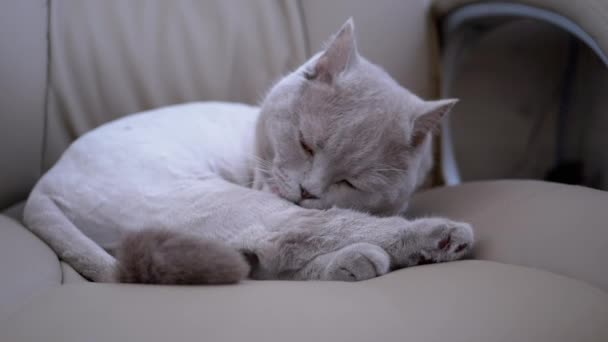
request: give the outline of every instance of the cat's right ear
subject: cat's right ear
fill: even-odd
[[[457,99],[442,99],[444,100],[426,101],[425,102],[421,112],[414,120],[414,125],[412,139],[412,144],[415,146],[419,146],[424,140],[429,133],[438,133],[443,119],[451,110],[459,100]]]
[[[358,56],[354,28],[354,22],[351,16],[338,32],[332,38],[324,51],[318,59],[310,76],[310,79],[314,79],[331,84],[339,74],[349,69],[357,60]]]

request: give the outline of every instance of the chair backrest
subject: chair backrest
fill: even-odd
[[[0,159],[0,209],[25,198],[38,177],[55,162],[72,140],[104,122],[138,111],[179,102],[213,100],[256,103],[274,80],[303,62],[350,16],[354,16],[361,53],[384,67],[402,84],[424,97],[436,96],[435,57],[435,41],[428,15],[428,1],[392,1],[338,0],[334,1],[258,0],[169,1],[161,0],[131,1],[115,0],[93,1],[71,0],[52,1],[30,0],[12,0],[0,2],[0,88]]]
[[[608,31],[605,29],[608,21],[608,2],[596,0],[578,0],[574,1],[568,0],[510,0],[500,2],[502,3],[529,6],[530,7],[545,10],[563,16],[573,23],[579,26],[590,38],[597,47],[599,51],[594,52],[601,54],[600,58],[606,63],[608,52]],[[433,11],[436,16],[440,18],[455,10],[470,4],[475,4],[486,3],[493,4],[491,0],[482,1],[478,0],[433,0]]]

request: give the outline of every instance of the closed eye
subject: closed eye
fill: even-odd
[[[300,143],[301,147],[309,156],[313,156],[314,154],[314,150],[303,140],[302,135],[300,132]]]
[[[302,148],[308,155],[312,156],[314,155],[314,151],[302,140],[300,140],[300,143]]]
[[[335,183],[338,185],[340,185],[349,187],[353,189],[357,189],[352,183],[345,179],[343,180],[341,180]]]

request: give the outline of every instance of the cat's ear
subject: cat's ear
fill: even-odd
[[[317,60],[313,72],[313,77],[327,83],[332,83],[338,75],[346,70],[355,63],[358,57],[354,28],[354,22],[351,16],[338,32],[332,37],[325,50]]]
[[[447,115],[459,100],[457,99],[442,99],[444,100],[426,101],[424,104],[423,109],[420,114],[415,119],[413,129],[412,143],[415,147],[421,144],[429,133],[438,133],[440,128],[443,117]]]

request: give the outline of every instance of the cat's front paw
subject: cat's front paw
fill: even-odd
[[[328,265],[323,274],[323,280],[356,281],[364,280],[376,277],[384,274],[388,272],[390,267],[390,257],[381,247],[367,243],[357,243],[345,247],[335,253],[335,255]]]
[[[474,236],[472,227],[466,223],[453,221],[441,218],[428,218],[426,219],[420,219],[413,222],[418,226],[416,229],[419,233],[417,250],[410,254],[408,258],[410,265],[416,265],[452,261],[460,259],[467,255],[471,251],[474,241]]]

